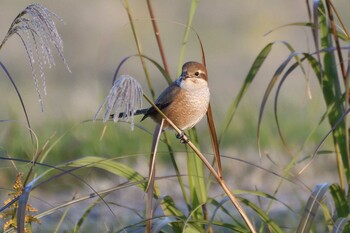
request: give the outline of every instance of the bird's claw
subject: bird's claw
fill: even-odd
[[[176,136],[176,138],[180,139],[180,142],[183,143],[188,143],[189,142],[189,138],[182,130],[180,134],[179,132]]]

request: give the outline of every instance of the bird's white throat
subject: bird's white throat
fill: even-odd
[[[204,90],[208,89],[208,84],[206,80],[197,78],[189,78],[183,79],[185,78],[181,77],[180,78],[176,80],[176,84],[180,87],[188,91],[194,91],[203,89]]]

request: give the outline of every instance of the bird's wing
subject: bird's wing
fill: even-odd
[[[181,88],[178,86],[176,82],[174,82],[160,94],[158,98],[156,99],[155,104],[160,110],[162,110],[167,107],[172,103],[173,99],[173,97],[177,95]],[[149,116],[156,113],[157,111],[154,107],[150,107],[146,112],[141,121],[148,117]]]

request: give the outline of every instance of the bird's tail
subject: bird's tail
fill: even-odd
[[[138,111],[137,109],[134,113],[134,115],[139,115],[144,114],[146,113],[148,109],[139,109]],[[125,112],[121,112],[120,114],[119,112],[118,118],[122,118],[126,116],[127,113]],[[110,119],[114,119],[115,114],[111,114],[110,117]],[[128,115],[130,116],[131,115],[131,111]]]

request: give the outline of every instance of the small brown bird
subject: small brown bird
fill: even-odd
[[[178,127],[182,130],[190,129],[198,123],[206,113],[208,107],[210,96],[207,80],[207,73],[206,69],[202,64],[195,62],[188,62],[183,65],[180,77],[161,93],[155,102],[156,106]],[[141,121],[150,116],[155,122],[160,123],[163,117],[151,106],[145,113],[145,114]],[[164,128],[169,128],[169,124],[165,121]]]
[[[210,96],[207,79],[207,72],[205,66],[197,62],[191,61],[184,64],[182,68],[182,72],[178,79],[176,80],[159,95],[155,102],[155,104],[176,126],[182,130],[190,129],[200,121],[206,113],[208,108]],[[135,115],[144,114],[142,121],[148,117],[150,117],[159,124],[161,123],[162,117],[153,106],[146,109],[137,110]],[[163,129],[171,128],[171,127],[165,120]],[[121,113],[119,117],[123,117]]]

